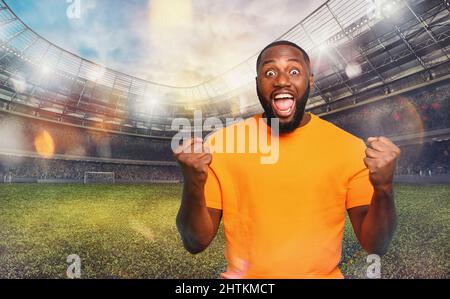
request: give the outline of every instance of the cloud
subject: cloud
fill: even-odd
[[[279,36],[324,2],[324,0],[299,1],[295,0],[263,1],[259,0],[237,0],[219,1],[197,0],[153,0],[149,1],[137,0],[126,1],[116,0],[80,0],[82,11],[81,19],[68,19],[66,15],[67,4],[65,0],[17,1],[8,0],[8,3],[28,25],[42,35],[58,45],[91,60],[120,71],[156,82],[179,86],[188,86],[200,83],[229,69],[257,52],[267,44]]]

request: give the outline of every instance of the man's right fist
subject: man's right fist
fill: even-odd
[[[208,167],[212,161],[212,156],[208,147],[203,144],[203,140],[198,138],[190,139],[185,142],[174,151],[174,157],[176,161],[180,164],[185,181],[196,184],[205,184],[207,179],[208,171]]]

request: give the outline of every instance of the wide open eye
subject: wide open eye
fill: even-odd
[[[290,75],[295,76],[299,75],[300,74],[299,70],[295,69],[294,69],[290,71]]]
[[[266,76],[269,77],[273,77],[277,74],[272,70],[270,70],[266,72]]]

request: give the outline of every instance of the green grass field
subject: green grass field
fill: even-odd
[[[223,229],[205,252],[195,256],[184,251],[175,226],[175,216],[178,208],[181,191],[181,185],[0,185],[0,278],[66,278],[67,255],[78,254],[82,261],[82,278],[217,278],[225,267]],[[400,185],[396,187],[396,199],[399,217],[399,225],[388,254],[382,257],[381,268],[382,278],[450,278],[450,241],[449,230],[450,185],[423,186]],[[347,222],[341,269],[346,277],[364,279],[367,267],[366,257],[355,238],[350,226]]]

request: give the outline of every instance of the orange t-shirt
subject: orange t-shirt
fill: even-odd
[[[214,152],[205,189],[205,199],[208,207],[222,210],[226,244],[227,271],[221,275],[225,278],[344,278],[338,267],[341,255],[346,210],[353,207],[370,204],[373,194],[373,188],[369,180],[368,171],[363,161],[366,147],[362,140],[311,114],[310,122],[291,133],[275,137],[270,135],[270,129],[258,115],[216,132],[208,138],[207,144],[224,150]],[[278,141],[279,146],[277,163],[266,164],[261,163],[261,157],[269,154],[260,147],[252,151],[249,143],[254,136],[248,133],[244,136],[247,146],[243,151],[226,151],[229,140],[239,141],[243,136],[236,133],[239,125],[245,125],[257,123],[256,133],[264,132]],[[222,136],[226,136],[225,142],[218,142]]]

